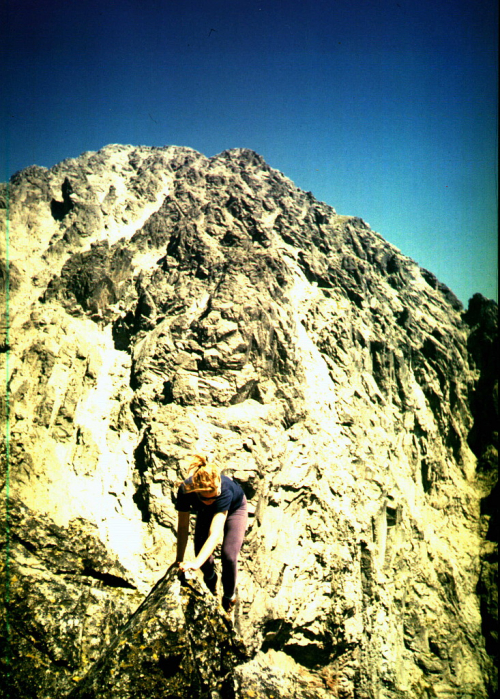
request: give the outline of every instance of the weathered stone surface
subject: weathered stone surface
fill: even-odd
[[[12,246],[9,259],[16,278],[10,291],[9,402],[3,404],[9,418],[9,507],[26,515],[11,518],[6,586],[16,565],[21,594],[8,598],[10,678],[35,677],[40,689],[25,695],[43,698],[67,692],[72,676],[82,676],[98,655],[82,651],[91,641],[66,636],[59,657],[53,649],[57,615],[41,591],[48,578],[61,587],[60,599],[73,599],[74,578],[106,591],[87,633],[108,641],[173,560],[176,515],[170,496],[190,453],[205,451],[241,482],[249,498],[250,526],[241,554],[238,606],[235,623],[249,654],[234,670],[234,692],[241,697],[429,697],[478,699],[496,692],[498,519],[493,503],[497,479],[497,305],[475,295],[466,313],[450,290],[355,217],[343,216],[299,189],[252,151],[236,149],[209,159],[189,149],[110,146],[47,170],[33,167],[16,175],[9,186]],[[27,549],[38,563],[23,569],[27,522],[44,520],[64,534],[51,550],[65,563],[55,570],[42,543]],[[92,578],[79,563],[79,538],[105,557],[88,567],[101,575]],[[37,607],[45,644],[24,629],[26,610]],[[142,696],[136,673],[115,696]],[[143,666],[139,647],[128,644],[134,674]],[[151,664],[151,682],[166,680],[160,664]],[[111,575],[136,588],[112,586]],[[104,660],[87,677],[98,678]]]
[[[499,356],[497,323],[498,319],[498,308],[494,303],[485,299],[477,294],[471,299],[465,318],[471,329],[468,341],[468,346],[471,357],[480,373],[470,400],[474,423],[468,438],[469,444],[478,458],[477,471],[477,482],[482,491],[481,512],[484,524],[485,538],[482,544],[481,555],[481,570],[478,588],[481,604],[482,628],[486,643],[486,648],[489,655],[498,659],[498,548],[499,523],[498,500],[498,394]]]
[[[2,642],[3,687],[6,697],[30,698],[63,696],[73,685],[74,679],[98,658],[104,643],[109,643],[117,628],[122,626],[143,598],[119,561],[111,557],[90,523],[77,518],[64,527],[58,526],[45,515],[35,514],[21,503],[11,499],[9,503],[7,542],[7,558],[4,562],[2,580],[6,605],[2,610],[3,629]]]
[[[69,695],[68,699],[123,699],[131,697],[148,697],[152,699],[165,697],[192,698],[234,697],[235,689],[234,666],[245,659],[245,654],[235,635],[232,624],[210,594],[195,577],[181,584],[175,570],[171,567],[166,575],[156,586],[112,641],[87,675]]]

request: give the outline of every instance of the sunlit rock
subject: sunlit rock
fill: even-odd
[[[162,699],[166,697],[234,697],[235,685],[233,667],[245,659],[245,653],[235,635],[232,624],[212,597],[194,576],[182,585],[174,568],[171,568],[115,637],[85,677],[70,694],[68,699],[125,699],[132,696]]]
[[[2,357],[9,390],[3,401],[6,429],[4,480],[5,609],[3,669],[11,697],[47,699],[86,687],[96,696],[147,697],[145,688],[182,675],[182,687],[201,687],[186,659],[169,679],[154,635],[134,641],[129,635],[120,653],[109,650],[140,618],[133,614],[174,560],[176,515],[172,495],[192,452],[205,452],[243,485],[249,501],[250,524],[241,554],[235,628],[246,650],[230,672],[236,697],[430,697],[479,699],[494,695],[496,685],[497,545],[497,304],[475,295],[466,312],[450,290],[356,217],[341,215],[303,191],[250,150],[234,149],[209,159],[188,148],[141,148],[113,145],[51,168],[30,168],[16,175],[8,186],[10,245],[1,272],[10,321],[2,324]],[[183,624],[191,598],[172,581],[148,598],[158,602],[185,659],[188,647]],[[113,695],[106,668],[119,670],[118,656],[130,665]],[[216,693],[227,674],[224,669],[208,689]],[[227,651],[213,639],[214,659]],[[181,626],[169,618],[173,603]]]

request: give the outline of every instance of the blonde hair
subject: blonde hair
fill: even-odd
[[[215,465],[209,464],[204,456],[196,454],[191,461],[188,471],[191,477],[191,483],[184,483],[185,492],[211,492],[219,489],[221,478],[219,468]]]

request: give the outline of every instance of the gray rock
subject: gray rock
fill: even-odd
[[[185,698],[195,697],[206,698],[234,696],[235,687],[234,666],[247,658],[236,636],[231,622],[196,578],[185,581],[182,585],[174,569],[170,568],[166,575],[156,586],[111,642],[97,662],[69,695],[67,699],[124,699],[130,697],[147,697],[160,699],[166,696]]]
[[[176,515],[171,496],[192,452],[204,452],[242,484],[249,500],[250,524],[241,555],[236,627],[247,651],[230,672],[236,697],[457,697],[475,699],[494,695],[497,684],[497,514],[493,503],[497,480],[497,341],[496,304],[474,296],[466,313],[451,291],[357,218],[343,215],[301,190],[252,151],[236,148],[209,159],[187,148],[137,148],[114,145],[46,169],[19,172],[11,182],[12,247],[9,253],[18,275],[11,297],[8,362],[9,469],[5,476],[6,507],[27,514],[12,519],[4,584],[10,589],[14,569],[21,593],[7,598],[7,672],[14,696],[51,697],[67,693],[74,677],[84,677],[95,694],[113,654],[102,655],[136,607],[167,570],[174,557]],[[77,561],[82,543],[103,555],[86,589],[96,590],[89,638],[103,638],[94,648],[88,639],[56,631],[65,604],[82,621],[74,585],[86,573]],[[141,681],[164,682],[160,660],[145,668],[140,647],[126,641],[132,669],[117,696],[142,696]],[[47,522],[60,533],[50,544],[31,543],[29,566],[22,559],[30,522]],[[24,624],[35,607],[43,643]],[[161,604],[189,604],[165,586]],[[55,218],[52,201],[68,202]],[[195,681],[187,669],[180,692]],[[134,587],[112,586],[112,575]]]

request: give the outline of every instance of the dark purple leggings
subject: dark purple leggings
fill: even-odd
[[[247,525],[248,515],[246,498],[244,495],[241,507],[227,516],[224,528],[224,533],[221,552],[222,570],[222,584],[225,597],[230,598],[235,594],[237,575],[237,562]],[[197,556],[208,536],[213,514],[206,514],[202,512],[197,514],[194,539],[195,553]],[[214,573],[214,558],[212,554],[201,567],[205,579],[211,578]]]

